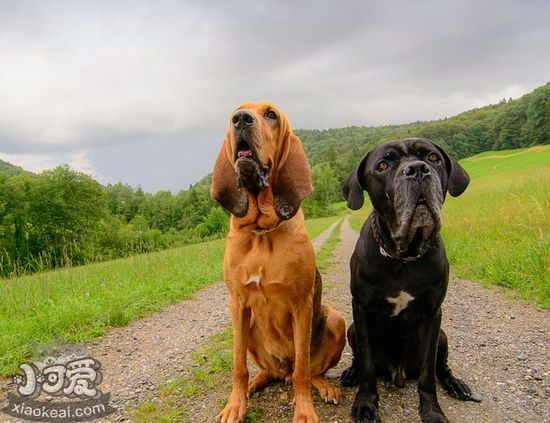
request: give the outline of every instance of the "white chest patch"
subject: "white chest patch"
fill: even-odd
[[[394,309],[392,315],[394,317],[399,315],[401,311],[407,308],[408,304],[415,299],[415,298],[408,293],[404,291],[400,291],[399,295],[396,297],[386,297],[386,301],[394,305]]]
[[[248,284],[255,283],[258,287],[260,283],[260,276],[258,275],[253,275],[248,278],[248,279],[245,283],[245,285],[250,285]]]

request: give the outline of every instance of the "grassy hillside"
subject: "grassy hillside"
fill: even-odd
[[[374,146],[388,140],[410,137],[425,137],[433,140],[442,146],[454,157],[460,159],[491,150],[501,150],[547,144],[550,142],[550,82],[515,100],[502,100],[499,104],[491,105],[467,111],[455,116],[433,121],[381,126],[353,126],[342,128],[333,128],[325,130],[301,129],[295,132],[300,136],[309,159],[313,166],[326,162],[333,170],[338,180],[342,182],[357,162],[357,158],[362,156]]]
[[[526,149],[508,150],[487,152],[462,160],[461,163],[471,176],[472,182],[464,194],[456,199],[449,196],[443,209],[443,235],[453,273],[456,277],[481,281],[486,284],[495,284],[511,289],[515,294],[546,308],[550,308],[550,246],[549,242],[550,226],[550,146],[537,146]],[[352,215],[352,226],[358,231],[370,208],[366,207]]]
[[[18,174],[26,173],[26,171],[20,167],[18,166],[12,165],[12,164],[2,160],[0,160],[0,174],[5,174],[11,176],[20,175]]]
[[[124,325],[151,312],[158,311],[169,304],[188,298],[197,290],[220,279],[225,240],[221,239],[173,249],[90,265],[46,272],[17,278],[0,279],[0,375],[7,375],[16,371],[18,366],[31,352],[31,342],[44,343],[59,335],[71,342],[85,341],[101,335],[111,326]],[[316,237],[339,217],[335,217],[307,220],[306,225],[310,237]]]

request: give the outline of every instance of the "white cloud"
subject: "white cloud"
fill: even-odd
[[[95,170],[85,152],[76,152],[62,157],[45,154],[14,154],[0,153],[0,159],[23,168],[34,173],[39,173],[57,166],[61,164],[67,164],[74,170],[87,174],[99,182],[104,184],[110,182],[109,178],[102,175]]]
[[[324,128],[352,125],[398,123],[444,117],[511,96],[515,98],[548,81],[550,73],[550,55],[546,54],[550,30],[550,8],[545,2],[442,2],[438,1],[385,3],[373,2],[267,2],[257,1],[225,2],[105,2],[0,2],[0,151],[25,158],[24,166],[30,170],[71,160],[82,169],[100,169],[105,179],[120,180],[152,190],[182,187],[199,179],[211,165],[230,112],[237,104],[249,100],[272,100],[283,108],[295,127]],[[144,167],[155,174],[146,176]],[[199,142],[201,154],[195,154]]]

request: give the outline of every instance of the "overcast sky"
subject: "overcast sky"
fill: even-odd
[[[333,1],[153,1],[149,2],[127,1],[0,1],[0,158],[36,172],[65,162],[105,183],[122,181],[152,192],[166,188],[176,192],[210,172],[231,112],[242,101],[271,100],[289,115],[294,128],[324,128],[354,125],[375,125],[437,119],[510,97],[517,98],[550,80],[550,2],[546,1]]]

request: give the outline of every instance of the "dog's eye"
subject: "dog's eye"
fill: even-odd
[[[264,115],[270,119],[275,120],[277,120],[277,115],[274,111],[270,110]]]
[[[385,170],[389,167],[389,165],[386,161],[382,161],[378,164],[377,169],[377,170],[381,172]]]
[[[434,163],[438,163],[440,160],[438,155],[434,153],[431,153],[428,157],[429,160]]]

